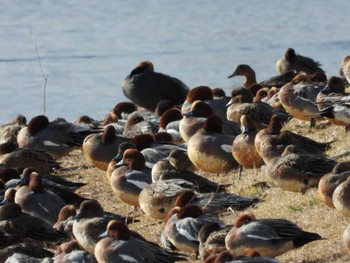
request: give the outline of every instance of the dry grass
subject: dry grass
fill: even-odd
[[[233,193],[255,197],[261,197],[264,201],[247,211],[253,212],[257,218],[286,218],[296,223],[305,230],[319,233],[325,240],[313,242],[297,250],[289,252],[277,258],[282,262],[350,262],[350,256],[343,246],[342,241],[342,234],[348,224],[348,219],[338,214],[336,210],[327,207],[320,201],[316,189],[309,190],[305,194],[288,192],[279,189],[265,174],[263,168],[254,170],[244,170],[241,179],[237,179],[237,170],[223,174],[209,174],[199,173],[213,180],[224,183],[234,183],[227,190]],[[80,151],[75,151],[69,156],[63,159],[63,170],[56,173],[74,181],[86,182],[88,184],[77,191],[82,195],[99,200],[106,211],[108,211],[125,215],[132,211],[131,207],[121,202],[113,193],[108,183],[104,172],[90,165]],[[350,153],[346,152],[350,150],[350,133],[344,133],[344,127],[331,126],[319,124],[316,129],[308,129],[308,123],[292,120],[285,128],[322,142],[335,140],[332,148],[327,153],[330,157],[344,153],[337,161],[349,160]],[[129,227],[137,231],[148,239],[158,243],[162,227],[162,223],[141,214],[139,221],[134,223]],[[228,211],[220,216],[227,223],[233,223],[240,212]],[[189,262],[199,262],[192,258]]]

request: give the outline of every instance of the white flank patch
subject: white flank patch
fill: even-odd
[[[230,153],[232,152],[232,145],[229,145],[224,144],[220,145],[220,148],[224,151]]]
[[[265,240],[270,240],[270,238],[262,237],[263,236],[251,235],[247,235],[247,237],[258,239]]]
[[[153,168],[154,164],[149,162],[147,162],[146,161],[145,166],[151,169]]]
[[[54,143],[51,141],[43,141],[43,144],[46,146],[60,146],[62,145]]]
[[[139,262],[134,258],[128,255],[123,254],[119,254],[120,257],[124,260],[130,262],[137,262],[135,263]],[[135,249],[137,249],[136,247]]]
[[[193,241],[197,241],[197,239],[189,233],[186,229],[182,228],[179,228],[178,231],[182,236],[184,236],[189,240]]]
[[[128,182],[133,184],[139,188],[142,189],[149,185],[148,183],[140,181],[134,180],[128,180]]]
[[[48,213],[49,213],[49,210],[45,207],[39,202],[38,201],[39,206],[43,209]]]

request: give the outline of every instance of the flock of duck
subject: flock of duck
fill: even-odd
[[[218,216],[227,209],[242,210],[251,206],[259,206],[260,199],[235,194],[227,191],[230,184],[220,184],[202,175],[208,173],[223,173],[239,168],[239,177],[244,169],[258,169],[262,166],[275,185],[286,191],[303,192],[316,187],[322,201],[346,217],[350,217],[350,161],[336,162],[324,153],[334,142],[319,142],[283,128],[292,118],[310,122],[310,130],[318,123],[344,126],[346,133],[350,127],[350,94],[345,91],[350,81],[350,55],[341,62],[341,75],[328,78],[318,62],[295,53],[290,47],[276,65],[278,75],[262,82],[257,82],[254,70],[246,64],[238,65],[230,77],[245,76],[244,85],[232,89],[231,96],[227,97],[223,89],[200,86],[190,89],[180,80],[154,71],[151,61],[143,61],[123,80],[122,89],[129,101],[120,102],[108,113],[102,122],[83,115],[73,123],[62,119],[51,121],[44,115],[35,116],[27,123],[26,118],[20,115],[0,128],[0,181],[3,197],[0,208],[0,262],[164,262],[185,261],[194,256],[204,262],[278,262],[275,257],[314,241],[322,242],[323,237],[316,233],[304,230],[290,220],[279,218],[257,218],[251,213],[242,213],[232,225],[225,224]],[[53,172],[62,168],[59,159],[80,148],[89,162],[106,173],[104,178],[120,201],[140,210],[148,217],[164,221],[159,244],[151,242],[128,227],[137,217],[106,213],[98,201],[75,193],[82,183],[72,182],[57,175]],[[344,233],[344,244],[350,252],[350,227]],[[45,249],[45,242],[56,242],[56,251]]]

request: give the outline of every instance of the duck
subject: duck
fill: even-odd
[[[350,254],[350,225],[348,225],[344,231],[342,237],[343,242],[344,246]]]
[[[350,55],[348,55],[344,57],[341,64],[341,68],[344,75],[348,83],[350,83]]]
[[[350,94],[345,92],[345,85],[343,81],[340,77],[332,76],[328,79],[326,86],[317,94],[316,101],[318,108],[321,110],[329,106],[332,106],[334,102],[338,102],[340,100],[344,97],[349,96]]]
[[[168,132],[171,136],[171,142],[176,144],[180,144],[184,142],[182,138],[179,129],[180,131],[180,123],[183,117],[179,108],[171,108],[167,110],[160,116],[159,125],[159,132],[164,132],[162,131]]]
[[[265,164],[263,159],[258,152],[255,147],[254,143],[257,132],[258,133],[257,129],[255,125],[250,118],[246,115],[242,115],[240,119],[240,124],[242,133],[236,136],[233,142],[232,149],[232,154],[234,158],[239,164],[239,172],[238,177],[240,178],[242,172],[242,168],[246,169],[259,168]]]
[[[7,123],[0,125],[0,144],[8,142],[17,144],[17,136],[19,132],[22,128],[26,126],[26,121],[27,123],[26,117],[23,115],[19,114],[13,119],[8,123]]]
[[[24,185],[19,188],[16,192],[15,197],[15,203],[19,204],[24,212],[29,213],[29,214],[40,218],[47,223],[52,226],[57,220],[60,209],[67,204],[58,196],[54,192],[46,191],[43,185],[41,176],[37,172],[32,172],[30,175],[28,185]]]
[[[333,204],[335,208],[339,213],[340,214],[346,217],[350,217],[350,211],[349,198],[350,180],[348,176],[339,186],[337,186],[333,193],[332,200],[333,200]]]
[[[242,210],[247,208],[256,204],[260,201],[258,198],[251,198],[230,193],[226,192],[219,192],[199,193],[189,189],[183,191],[176,197],[175,206],[180,207],[184,207],[191,204],[195,204],[201,206],[206,214],[217,215],[228,208],[232,208],[236,210]]]
[[[321,110],[318,114],[320,116],[325,117],[333,123],[333,124],[341,126],[345,126],[345,130],[346,132],[350,130],[350,104],[339,104],[337,103],[333,105],[325,108]]]
[[[215,222],[206,222],[201,228],[198,233],[199,249],[199,256],[203,262],[207,260],[208,257],[219,254],[224,251],[226,251],[225,238],[229,231],[232,229],[233,225],[226,225],[223,227],[219,224]]]
[[[74,122],[75,124],[80,125],[84,125],[91,128],[99,128],[101,124],[101,122],[89,116],[84,114],[85,115],[82,115],[78,116]]]
[[[136,207],[140,207],[139,200],[139,195],[142,189],[143,189],[152,183],[151,174],[145,171],[145,159],[142,153],[135,149],[127,149],[123,155],[123,159],[117,164],[118,168],[113,171],[110,178],[110,184],[112,189],[118,198],[122,201],[132,206]]]
[[[56,159],[62,158],[74,150],[81,148],[84,138],[90,134],[99,131],[82,125],[76,125],[76,124],[60,120],[50,122],[46,115],[39,115],[34,117],[29,121],[28,125],[20,130],[17,137],[17,142],[19,147],[37,149],[46,151]]]
[[[189,90],[188,86],[178,79],[165,74],[154,71],[154,64],[150,61],[141,61],[130,73],[129,75],[125,77],[122,83],[122,90],[125,96],[138,106],[142,107],[154,112],[159,101],[164,99],[172,101],[176,105],[182,104],[185,100]]]
[[[176,257],[171,253],[164,250],[154,243],[149,242],[145,239],[133,238],[128,226],[121,222],[113,220],[108,223],[106,230],[99,235],[100,239],[96,245],[94,255],[99,263],[126,262],[162,262],[166,263],[175,262]]]
[[[175,207],[176,198],[185,190],[190,189],[198,190],[197,186],[190,182],[182,179],[168,179],[166,180],[158,180],[143,188],[139,195],[139,203],[142,210],[146,215],[152,218],[159,220],[164,220],[170,210]]]
[[[75,220],[74,217],[75,217],[77,213],[77,209],[72,205],[66,205],[62,207],[60,211],[56,222],[53,226],[55,229],[66,234],[66,236],[73,238],[74,238],[73,231],[73,224]]]
[[[128,101],[121,101],[123,102],[118,102],[107,114],[104,119],[102,123],[102,125],[107,125],[111,123],[116,123],[120,120],[127,120],[129,114],[130,114],[138,110],[137,106],[133,103]]]
[[[280,102],[285,110],[295,118],[304,121],[310,121],[310,127],[314,127],[316,121],[324,119],[319,114],[320,112],[316,103],[316,99],[318,94],[325,86],[317,83],[309,83],[305,81],[305,74],[302,73],[296,76],[295,78],[301,77],[302,81],[296,80],[288,83],[281,87],[278,94]]]
[[[113,171],[117,168],[116,165],[116,164],[122,160],[124,152],[128,149],[137,149],[135,145],[133,143],[129,142],[121,142],[118,146],[118,150],[116,156],[112,159],[108,165],[106,173],[106,177],[109,181],[109,179]]]
[[[333,160],[322,154],[313,154],[304,152],[294,145],[287,145],[285,148],[281,156],[273,159],[267,164],[265,173],[282,189],[288,191],[304,193],[306,190],[312,187],[317,187],[322,176],[327,173],[331,172],[336,164],[336,161]]]
[[[240,123],[240,119],[242,115],[247,115],[255,124],[258,130],[265,128],[268,125],[272,115],[278,115],[285,123],[292,117],[286,111],[275,108],[266,103],[260,101],[256,102],[253,102],[253,96],[246,93],[245,88],[240,88],[236,88],[231,91],[231,99],[227,105],[227,119]]]
[[[256,250],[261,256],[270,257],[276,257],[283,254],[292,249],[295,249],[303,246],[313,241],[324,239],[319,234],[302,230],[298,225],[286,219],[273,219],[275,218],[258,219],[252,214],[241,214],[234,224],[234,226],[227,235],[225,239],[226,248],[236,255],[241,255],[243,251],[247,248]]]
[[[60,163],[51,155],[45,151],[41,150],[34,149],[28,148],[18,148],[16,143],[10,142],[0,144],[0,163],[4,164],[5,166],[20,169],[30,166],[35,168],[39,173],[51,173],[56,170],[61,169]]]
[[[64,234],[56,230],[50,225],[43,220],[37,217],[28,214],[23,212],[20,205],[15,203],[9,203],[0,207],[0,228],[2,229],[1,233],[0,244],[0,248],[4,248],[10,245],[16,244],[24,241],[28,238],[37,240],[42,241],[57,241],[61,240],[65,238]]]
[[[320,63],[315,61],[311,58],[307,57],[297,54],[293,48],[288,48],[285,53],[284,57],[280,59],[276,62],[276,70],[278,74],[283,74],[290,71],[302,72],[306,72],[307,73],[312,74],[316,72],[323,72],[324,74],[324,70],[321,67]]]
[[[229,251],[222,251],[221,253],[213,255],[207,258],[208,259],[203,262],[206,263],[278,263],[279,261],[273,258],[269,257],[262,257],[256,250],[248,249],[246,250],[245,250],[241,256],[235,256],[234,254]]]
[[[11,245],[10,245],[0,250],[0,262],[18,262],[16,261],[10,261],[14,258],[10,258],[14,255],[21,255],[31,257],[36,259],[40,262],[44,262],[43,259],[47,259],[49,263],[49,259],[52,258],[53,254],[52,252],[46,249],[33,245],[28,242],[20,242],[22,243],[18,243]],[[18,261],[21,262],[30,262],[28,261]]]
[[[225,223],[219,219],[211,216],[204,213],[203,208],[197,205],[190,205],[180,208],[176,207],[169,211],[167,217],[167,221],[164,228],[165,235],[167,239],[174,246],[180,251],[198,255],[199,251],[199,247],[198,234],[200,230],[206,223],[210,222],[214,222],[220,225],[220,227],[224,227]]]
[[[248,65],[246,64],[239,64],[231,75],[227,77],[230,78],[237,76],[244,76],[245,78],[243,85],[244,88],[248,88],[252,85],[257,83],[255,71]],[[297,74],[293,71],[288,71],[280,75],[272,77],[264,81],[258,83],[260,85],[263,87],[267,87],[270,88],[275,87],[279,88],[283,86],[285,84],[291,81],[296,75]]]
[[[333,194],[336,188],[350,176],[350,162],[348,161],[341,161],[343,162],[338,162],[334,167],[332,171],[322,176],[319,182],[318,189],[318,194],[323,203],[329,207],[334,208],[336,208],[335,207],[332,200]]]
[[[190,139],[187,144],[188,150],[188,155],[192,163],[199,169],[206,172],[217,173],[226,172],[238,166],[236,161],[232,155],[232,144],[236,136],[222,133],[222,121],[220,117],[216,115],[210,115],[203,124],[202,128],[197,131]]]
[[[129,115],[124,127],[123,136],[125,137],[132,138],[140,134],[152,134],[156,133],[159,129],[159,123],[158,121],[154,121],[150,119],[146,119],[137,111],[135,112],[134,112]]]
[[[113,158],[115,157],[118,152],[118,147],[120,143],[125,142],[130,142],[131,140],[122,136],[116,135],[114,126],[109,125],[105,127],[103,132],[98,134],[93,134],[89,135],[84,139],[82,147],[85,156],[89,161],[91,163],[100,170],[107,171],[108,165]]]
[[[83,250],[79,247],[79,243],[75,240],[71,240],[69,241],[64,243],[58,246],[56,250],[53,258],[54,262],[74,263],[75,262],[84,262],[97,263],[96,258],[91,254]]]
[[[104,211],[101,205],[98,201],[94,200],[87,200],[81,203],[79,211],[73,219],[75,220],[73,224],[73,233],[74,237],[82,248],[91,254],[94,254],[94,250],[97,243],[100,239],[99,234],[104,232],[106,228],[109,221],[112,220],[125,221],[125,217],[123,217],[117,214],[113,214],[112,216],[106,216]]]
[[[270,163],[270,160],[281,155],[287,145],[293,144],[297,146],[307,152],[311,153],[315,153],[324,154],[331,146],[334,141],[326,142],[319,142],[293,132],[283,128],[282,122],[277,115],[273,115],[271,119],[268,127],[259,131],[256,135],[254,141],[255,148],[266,164]]]

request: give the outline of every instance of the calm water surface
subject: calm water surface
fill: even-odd
[[[102,119],[109,109],[118,102],[127,100],[121,90],[122,79],[142,60],[152,60],[156,70],[179,78],[191,88],[200,85],[223,87],[228,93],[233,86],[241,85],[243,78],[226,79],[238,63],[250,64],[257,72],[257,80],[260,81],[276,74],[275,63],[284,53],[288,47],[293,47],[297,53],[312,57],[320,62],[328,75],[337,75],[344,55],[350,54],[350,2],[339,0],[333,1],[319,0],[315,6],[314,1],[265,1],[257,0],[235,1],[212,0],[192,1],[183,0],[169,1],[124,1],[120,0],[90,1],[47,0],[27,1],[2,0],[0,12],[0,90],[1,100],[0,123],[7,122],[17,114],[24,114],[28,119],[43,112],[43,96],[44,78],[41,72],[35,48],[37,46],[43,73],[48,76],[45,114],[50,118],[63,117],[70,121],[85,113],[96,119]]]

